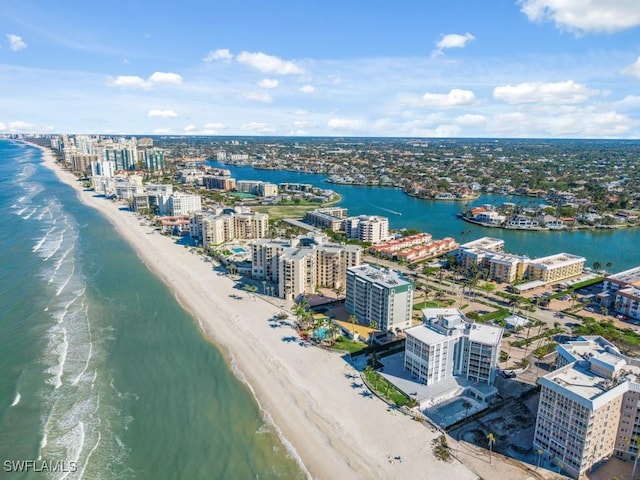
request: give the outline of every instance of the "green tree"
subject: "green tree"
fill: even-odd
[[[486,437],[487,439],[489,448],[490,464],[492,464],[492,450],[493,446],[495,443],[495,436],[490,432]]]

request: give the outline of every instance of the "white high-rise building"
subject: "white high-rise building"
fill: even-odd
[[[423,324],[406,330],[405,359],[404,368],[426,385],[431,385],[442,382],[454,377],[461,377],[474,382],[493,385],[495,378],[503,329],[492,325],[477,324],[466,318],[462,312],[456,309],[436,309],[423,309]]]
[[[347,238],[356,238],[361,241],[374,244],[386,241],[390,239],[389,230],[389,221],[387,217],[375,216],[362,215],[355,217],[348,217],[345,221],[344,227]]]
[[[173,216],[188,215],[191,213],[202,210],[201,198],[200,195],[195,195],[178,192],[175,192],[169,195],[161,195],[159,198],[160,202],[159,206],[160,214]]]

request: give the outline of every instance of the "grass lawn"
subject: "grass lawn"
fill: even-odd
[[[416,310],[420,310],[426,308],[446,308],[447,304],[445,302],[431,301],[427,301],[429,302],[424,302],[418,303],[413,305],[413,309]]]
[[[355,353],[360,351],[366,347],[366,345],[360,342],[354,341],[343,336],[340,336],[332,347],[333,349],[343,351],[347,351],[351,353]]]
[[[413,399],[411,399],[375,371],[372,369],[366,368],[364,374],[368,384],[379,394],[393,403],[398,406],[402,406],[412,402]]]
[[[281,220],[285,218],[290,218],[299,219],[303,218],[306,212],[321,207],[321,204],[317,203],[311,203],[307,204],[274,205],[269,205],[251,206],[252,210],[261,213],[267,213],[269,216],[269,220]]]

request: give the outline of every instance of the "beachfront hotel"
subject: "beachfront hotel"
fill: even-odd
[[[640,438],[640,359],[626,356],[612,343],[599,336],[585,336],[558,346],[557,369],[540,379],[541,390],[533,446],[543,451],[545,456],[559,465],[575,479],[584,478],[589,469],[612,456],[628,461],[635,461],[638,454],[638,446],[634,442],[634,438]]]
[[[495,378],[503,329],[499,327],[477,323],[465,317],[461,311],[456,309],[431,308],[422,310],[424,324],[405,330],[406,336],[404,368],[421,383],[431,386],[458,377],[480,384],[493,385]]]
[[[278,284],[278,293],[280,298],[294,300],[303,295],[314,293],[320,288],[328,288],[338,290],[344,289],[347,269],[361,264],[361,247],[353,245],[343,245],[328,242],[328,237],[324,234],[311,234],[307,236],[301,236],[288,240],[259,239],[251,243],[252,257],[252,277],[258,279],[264,279]]]
[[[359,323],[370,326],[374,325],[379,329],[386,332],[394,332],[407,329],[411,326],[411,316],[413,300],[413,284],[396,271],[378,268],[368,264],[364,264],[360,266],[349,268],[346,274],[346,296],[345,307],[347,312],[354,315]]]
[[[262,238],[266,236],[268,228],[268,214],[248,211],[240,208],[230,210],[223,210],[228,213],[223,213],[222,209],[215,213],[204,212],[200,211],[191,213],[190,232],[191,236],[201,242],[205,247],[219,245],[225,242],[236,240],[249,240]]]
[[[159,196],[159,215],[180,216],[187,215],[202,210],[201,195],[183,193],[181,192],[173,192],[172,194]]]

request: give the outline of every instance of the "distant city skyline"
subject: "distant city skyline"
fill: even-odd
[[[640,2],[633,0],[508,0],[496,3],[465,0],[427,2],[405,1],[298,2],[282,0],[268,4],[254,0],[204,2],[197,0],[168,4],[147,1],[90,3],[71,0],[55,6],[33,1],[6,0],[0,7],[0,133],[88,133],[114,134],[448,137],[551,138],[640,138]]]

